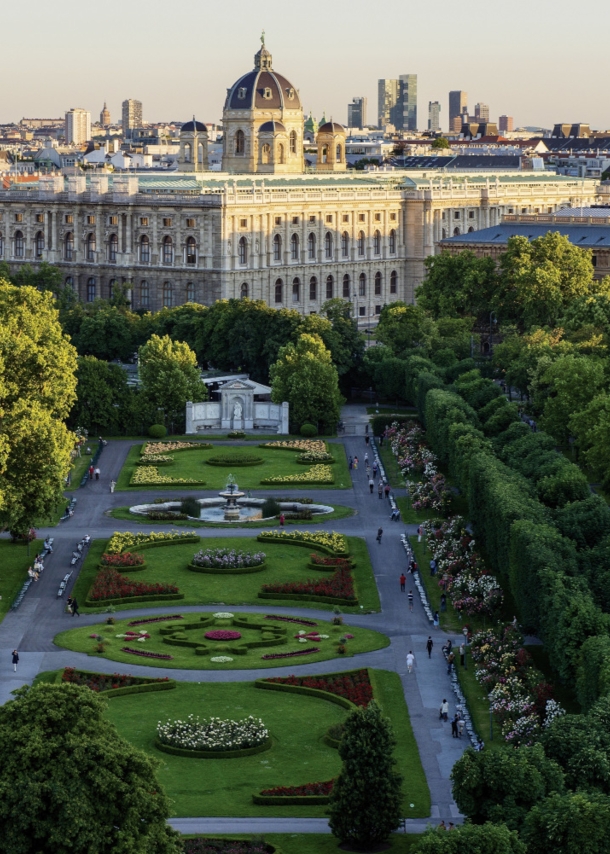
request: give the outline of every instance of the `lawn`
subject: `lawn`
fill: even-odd
[[[260,480],[273,477],[292,475],[303,475],[311,466],[295,462],[299,452],[283,449],[269,449],[250,444],[246,446],[242,445],[233,447],[217,446],[210,449],[180,451],[167,454],[174,457],[174,463],[159,468],[159,473],[167,477],[191,479],[204,482],[197,484],[171,484],[131,486],[131,479],[141,455],[142,445],[135,445],[131,448],[117,481],[116,490],[179,489],[183,492],[191,492],[203,489],[220,490],[226,486],[228,475],[232,473],[242,490],[261,489],[296,489],[309,488],[324,489],[351,488],[351,484],[344,447],[340,444],[328,444],[329,452],[333,454],[335,461],[331,466],[335,483],[304,485],[289,482],[263,485]],[[250,466],[216,466],[205,464],[209,458],[227,454],[239,456],[257,456],[263,459],[262,464]]]
[[[128,575],[134,580],[150,583],[170,583],[178,586],[184,597],[178,605],[245,605],[286,606],[290,604],[330,611],[335,606],[325,603],[303,601],[297,598],[293,600],[260,599],[257,595],[263,584],[319,579],[328,575],[308,568],[309,557],[316,549],[279,543],[259,543],[255,537],[247,538],[216,537],[196,544],[175,544],[143,550],[147,568]],[[264,551],[267,556],[266,567],[263,571],[249,574],[216,575],[193,572],[186,568],[199,548],[232,548],[253,552]],[[366,544],[361,538],[348,537],[350,553],[355,563],[353,574],[360,607],[343,607],[344,612],[374,612],[380,609],[379,597]],[[107,540],[97,540],[92,543],[74,588],[74,593],[83,612],[98,610],[105,607],[102,601],[96,608],[89,609],[85,605],[88,592],[95,577]],[[138,608],[138,599],[133,599],[129,604],[115,606],[120,610]],[[161,607],[174,607],[167,602],[160,601],[143,603],[146,608],[157,604]]]
[[[214,620],[200,628],[181,631],[182,624],[197,623],[203,617],[212,616],[208,614],[185,614],[183,620],[143,624],[129,627],[129,620],[118,620],[112,625],[92,627],[72,628],[59,634],[54,641],[59,646],[97,656],[95,634],[99,634],[108,643],[103,657],[130,665],[138,664],[169,668],[213,670],[236,670],[296,665],[338,658],[342,660],[356,654],[382,648],[390,643],[386,636],[371,630],[345,626],[337,626],[325,621],[311,620],[312,626],[278,621],[277,625],[286,628],[287,643],[275,643],[269,646],[248,649],[246,654],[235,654],[231,646],[251,641],[260,641],[262,636],[261,628],[234,625],[231,619]],[[188,641],[204,644],[209,650],[209,655],[198,655],[194,648],[165,643],[161,631],[174,624],[177,632],[183,634]],[[205,638],[205,633],[220,629],[240,632],[239,640],[214,642]],[[258,626],[263,622],[269,633],[276,624],[273,620],[263,620],[264,615],[235,614],[236,620],[247,618]],[[117,637],[128,631],[146,630],[151,636],[142,643]],[[149,658],[121,651],[124,646],[152,653],[172,656],[172,660]],[[296,637],[299,631],[309,632],[313,630],[325,636],[321,641],[302,643]],[[262,659],[265,654],[303,653],[309,647],[319,649],[319,652],[283,659]],[[339,642],[346,632],[354,636],[345,642],[346,654],[336,652]],[[216,662],[211,659],[219,656],[230,658],[229,662]],[[180,614],[180,607],[168,612],[171,616]]]
[[[339,854],[338,841],[332,834],[312,834],[308,833],[300,834],[264,834],[264,841],[279,848],[282,854]],[[405,834],[399,832],[392,835],[390,839],[390,847],[386,849],[389,854],[407,854],[418,845],[422,837],[416,834]],[[252,836],[231,835],[228,839],[252,839]]]
[[[338,774],[342,763],[336,750],[327,746],[323,739],[329,727],[344,721],[348,711],[322,698],[298,694],[259,690],[252,683],[237,683],[178,683],[176,690],[141,695],[133,694],[110,699],[107,713],[123,738],[160,760],[159,779],[174,802],[174,815],[179,816],[225,816],[312,817],[325,815],[325,806],[264,806],[252,804],[252,794],[264,788],[327,780]],[[249,757],[229,759],[194,759],[175,756],[157,751],[153,745],[158,720],[185,718],[190,713],[203,717],[239,718],[251,715],[262,718],[274,740],[272,750]],[[399,740],[396,751],[397,768],[405,778],[404,814],[410,817],[423,817],[429,815],[430,799],[397,674],[373,670],[376,697],[385,713],[390,717]]]
[[[42,546],[42,540],[34,540],[30,545],[28,558],[28,546],[23,543],[13,543],[8,540],[0,540],[0,620],[5,616],[27,577],[27,568],[32,565],[35,556]],[[32,595],[31,589],[25,596]]]
[[[191,528],[208,527],[229,530],[233,527],[243,528],[279,527],[279,521],[276,517],[271,519],[234,523],[212,522],[190,520],[181,520],[168,523],[174,525]],[[309,520],[297,520],[285,519],[285,525],[306,525],[317,524],[328,521],[335,521],[352,516],[356,511],[352,508],[341,505],[327,505],[333,507],[333,513],[319,514]],[[112,509],[109,514],[112,518],[144,524],[158,525],[159,521],[153,521],[142,515],[131,513],[129,506]],[[167,501],[178,501],[178,496],[168,497]],[[294,501],[298,502],[299,498],[295,496]]]

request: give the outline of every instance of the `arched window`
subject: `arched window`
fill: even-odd
[[[292,302],[297,304],[300,300],[300,280],[298,277],[293,279],[292,290]]]
[[[140,306],[143,308],[148,308],[150,304],[150,290],[148,282],[146,280],[142,280],[140,284]]]
[[[291,245],[291,260],[295,261],[299,261],[299,237],[296,233],[291,236],[290,247]]]
[[[150,243],[149,239],[147,235],[142,235],[140,238],[140,259],[141,263],[150,263]]]
[[[24,234],[19,230],[15,232],[14,239],[14,254],[16,258],[24,258]]]
[[[74,236],[72,232],[68,232],[64,238],[64,261],[73,261],[74,249]]]
[[[290,153],[295,155],[297,152],[297,136],[296,131],[292,130],[290,133],[289,139]]]
[[[271,155],[271,148],[269,144],[266,143],[262,145],[261,152],[261,160],[262,164],[269,164]]]
[[[343,298],[348,299],[350,298],[350,292],[351,284],[350,277],[347,273],[343,277],[342,290],[342,294]]]
[[[333,298],[334,294],[334,280],[332,275],[328,275],[326,279],[326,299],[328,300]]]
[[[282,242],[281,235],[275,234],[273,240],[273,253],[274,261],[278,261],[278,262],[282,260]]]
[[[325,257],[329,260],[333,258],[333,237],[331,232],[326,232],[324,241],[325,245]]]
[[[93,302],[96,298],[96,279],[92,277],[88,279],[87,284],[87,302]]]
[[[375,255],[379,255],[381,252],[381,236],[379,230],[375,230],[373,238],[373,250]]]
[[[278,163],[280,164],[284,164],[285,162],[285,151],[283,143],[279,143],[278,146]]]
[[[240,299],[244,299],[248,298],[248,283],[243,282],[241,286],[240,291]]]
[[[455,227],[453,232],[454,236],[456,236],[460,235],[461,232],[459,227]]]
[[[245,136],[243,130],[237,130],[235,137],[235,154],[242,156],[245,154]]]
[[[392,228],[389,235],[389,254],[396,254],[396,231]]]
[[[362,272],[359,277],[359,288],[358,290],[359,296],[366,296],[366,275]]]
[[[396,271],[392,271],[390,277],[390,294],[396,294],[397,292],[398,277]]]
[[[173,264],[173,242],[171,236],[167,236],[163,238],[162,249],[162,256],[164,265],[169,265]]]
[[[196,242],[194,237],[189,236],[186,241],[186,263],[193,265],[196,263]]]
[[[108,254],[108,260],[111,262],[116,262],[117,258],[118,246],[118,234],[112,234],[109,239]]]
[[[339,144],[337,144],[336,149],[336,162],[341,164],[342,160],[342,146]]]
[[[314,233],[310,233],[308,237],[308,256],[309,260],[316,260],[316,236]]]
[[[341,253],[343,258],[349,258],[349,235],[346,231],[342,233],[341,240]]]
[[[96,245],[96,238],[94,233],[90,233],[86,239],[86,261],[95,261]]]
[[[73,277],[69,276],[70,277],[66,277],[64,283],[64,287],[67,288],[74,289],[74,284]]]
[[[324,146],[323,145],[321,154],[322,158],[322,163],[326,164],[328,161],[328,146]]]
[[[363,258],[365,254],[365,235],[363,231],[360,231],[358,237],[358,255]]]
[[[199,164],[203,164],[204,162],[204,147],[202,143],[199,143],[198,148],[198,160]]]
[[[312,302],[317,300],[317,278],[315,277],[311,277],[309,287],[309,298]]]
[[[382,275],[379,271],[375,274],[374,287],[374,295],[382,295]]]
[[[275,304],[281,304],[283,300],[283,283],[282,279],[277,279],[275,285]]]
[[[173,287],[171,282],[167,281],[163,283],[162,299],[163,297],[163,307],[172,307],[173,303]]]
[[[471,225],[468,229],[468,233],[473,233],[474,231],[474,227],[472,226]]]
[[[36,233],[35,240],[35,250],[36,258],[41,258],[44,250],[44,232],[40,231]]]
[[[184,148],[184,160],[186,163],[190,163],[192,158],[192,149],[190,143],[185,143]]]
[[[238,254],[239,264],[242,266],[246,266],[248,261],[248,246],[246,238],[242,236],[239,241],[238,246]]]
[[[194,282],[188,282],[186,288],[186,302],[195,302],[195,286]]]

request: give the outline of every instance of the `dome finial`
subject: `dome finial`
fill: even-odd
[[[261,43],[261,47],[255,56],[255,69],[272,71],[272,56],[265,45],[265,32],[263,29],[260,39]]]
[[[265,47],[265,32],[263,28],[260,39],[262,46]]]

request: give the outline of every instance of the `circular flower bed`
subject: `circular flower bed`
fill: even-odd
[[[202,720],[190,714],[186,721],[172,720],[157,725],[157,737],[161,744],[192,751],[228,752],[261,746],[268,740],[269,734],[262,720],[250,716],[241,720],[211,718]]]
[[[236,640],[241,638],[241,633],[237,631],[223,630],[215,630],[205,633],[205,638],[209,640],[222,641]]]
[[[230,570],[238,568],[261,566],[265,563],[266,554],[262,552],[253,553],[224,548],[211,549],[201,550],[193,556],[192,563],[195,566],[210,567]]]

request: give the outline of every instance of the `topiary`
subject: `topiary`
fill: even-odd
[[[160,439],[165,438],[167,434],[167,430],[166,427],[160,424],[153,424],[148,428],[148,433],[151,438]]]
[[[180,502],[180,512],[190,517],[196,518],[200,517],[201,506],[196,498],[192,496],[187,496],[189,497],[182,498]]]
[[[300,434],[305,437],[311,438],[317,435],[317,428],[313,424],[305,422],[300,429]]]
[[[273,517],[278,516],[281,512],[280,504],[273,498],[267,498],[264,503],[262,507],[262,518],[269,518]]]

